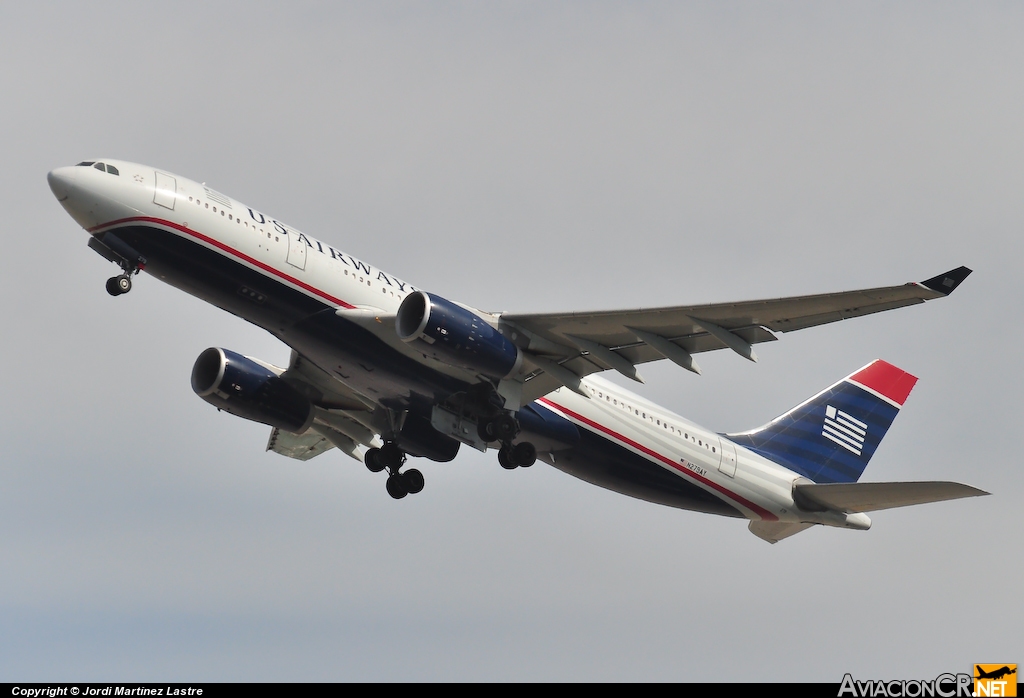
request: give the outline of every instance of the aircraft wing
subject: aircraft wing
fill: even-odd
[[[751,360],[757,360],[751,345],[776,339],[775,333],[792,331],[907,306],[949,295],[972,271],[963,266],[921,282],[854,291],[740,302],[615,311],[530,314],[501,314],[500,324],[529,338],[523,397],[524,404],[562,385],[578,391],[578,377],[612,368],[635,380],[641,380],[634,365],[666,358],[689,370],[700,373],[692,354],[727,348]]]
[[[309,398],[317,410],[314,422],[307,431],[301,434],[293,434],[273,427],[266,449],[303,462],[335,447],[361,463],[365,449],[381,445],[376,430],[372,427],[375,407],[373,402],[353,391],[298,352],[292,351],[288,369],[284,370],[269,364],[263,364]]]

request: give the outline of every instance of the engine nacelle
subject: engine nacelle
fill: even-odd
[[[194,364],[191,381],[194,392],[210,404],[237,416],[276,427],[292,433],[303,433],[313,423],[314,411],[310,400],[269,369],[235,352],[219,348],[209,348],[201,353]]]
[[[492,378],[503,379],[514,373],[522,364],[522,354],[518,347],[502,335],[479,315],[441,297],[416,290],[403,300],[396,317],[396,331],[400,339],[408,343],[415,343],[417,348],[429,357],[448,365],[469,370]]]

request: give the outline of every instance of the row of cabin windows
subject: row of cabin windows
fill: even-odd
[[[681,435],[686,439],[706,449],[710,449],[712,453],[717,453],[716,447],[680,429],[663,420],[631,406],[611,396],[593,388],[590,388],[590,392],[616,406],[631,412],[677,435]]]
[[[111,165],[107,165],[101,162],[88,161],[84,161],[77,164],[76,166],[86,167],[90,166],[100,171],[119,176],[119,172],[117,168]]]
[[[239,224],[244,224],[245,227],[250,228],[249,221],[243,221],[240,217],[236,217],[229,213],[222,207],[219,212],[222,217],[226,217],[229,221],[232,220]],[[202,202],[196,197],[190,196],[189,201],[197,204],[211,210],[214,214],[219,213],[216,205],[212,206],[207,202]],[[372,286],[370,279],[359,276],[357,280],[361,283],[365,283],[369,286]],[[254,231],[258,230],[260,234],[265,232],[263,229],[257,229],[255,223],[251,226]],[[382,287],[382,292],[387,295],[389,292],[388,287]],[[272,232],[266,232],[267,238],[272,238]],[[275,242],[279,241],[279,236],[273,236]],[[344,274],[349,276],[349,270],[345,269]],[[355,279],[357,278],[355,272],[350,275]],[[398,297],[392,290],[391,296]]]
[[[244,224],[246,228],[252,228],[254,232],[257,231],[262,235],[265,231],[262,229],[257,229],[255,222],[251,227],[248,221],[243,221],[241,217],[236,217],[232,214],[230,214],[222,207],[219,212],[222,217],[226,217],[229,221],[233,221],[240,225]],[[211,209],[214,214],[218,213],[217,205],[211,206],[207,201],[205,204],[196,197],[190,196],[189,201],[194,202],[198,205],[207,209]],[[279,236],[275,236],[270,232],[266,232],[267,238],[273,238],[276,242],[280,240]]]

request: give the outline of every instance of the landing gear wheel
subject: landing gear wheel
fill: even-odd
[[[520,442],[512,447],[511,452],[512,460],[521,467],[530,467],[536,462],[536,449],[532,443],[528,442]]]
[[[388,477],[386,484],[386,488],[389,495],[395,499],[400,499],[405,497],[409,492],[402,476],[396,474]]]
[[[370,448],[364,456],[364,462],[368,470],[373,473],[377,473],[383,471],[385,467],[380,458],[380,449],[374,448]]]
[[[119,276],[108,278],[105,286],[108,293],[113,296],[118,296],[126,293],[130,291],[132,285],[130,277],[126,273]]]
[[[424,486],[424,478],[421,472],[417,469],[410,469],[400,476],[406,489],[409,494],[416,494],[422,491]]]
[[[507,470],[512,470],[519,466],[511,457],[510,449],[503,447],[498,452],[498,460],[501,467]]]
[[[516,419],[508,413],[497,416],[491,423],[490,426],[494,434],[496,439],[504,443],[510,442],[516,435],[519,429]]]
[[[508,444],[519,433],[519,425],[515,417],[507,413],[497,415],[493,419],[479,422],[478,427],[478,435],[483,441],[488,442],[500,441],[504,444]]]

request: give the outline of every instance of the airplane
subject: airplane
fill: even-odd
[[[584,481],[656,504],[749,520],[749,531],[772,544],[815,525],[864,530],[871,526],[869,511],[988,494],[954,482],[861,483],[860,477],[917,379],[885,361],[875,360],[760,428],[724,435],[699,426],[595,374],[609,369],[642,383],[638,364],[665,359],[699,375],[695,354],[725,348],[755,362],[754,344],[777,340],[775,335],[949,296],[972,271],[964,266],[922,281],[881,288],[755,301],[614,311],[554,313],[489,313],[427,292],[200,183],[157,168],[103,158],[51,170],[47,183],[65,211],[89,233],[88,246],[122,270],[105,284],[112,297],[131,291],[134,277],[142,271],[264,329],[292,348],[287,368],[222,348],[206,348],[195,361],[190,381],[197,395],[220,410],[272,427],[266,450],[304,461],[335,447],[375,472],[387,471],[386,490],[396,500],[424,489],[423,473],[406,465],[410,456],[443,463],[454,459],[462,445],[485,452],[495,448],[500,465],[509,470],[533,465],[537,459]]]
[[[984,679],[992,679],[997,680],[1016,673],[1016,668],[1011,669],[1009,666],[1005,665],[998,669],[988,672],[981,669],[977,664],[976,667],[977,675],[973,678]]]

